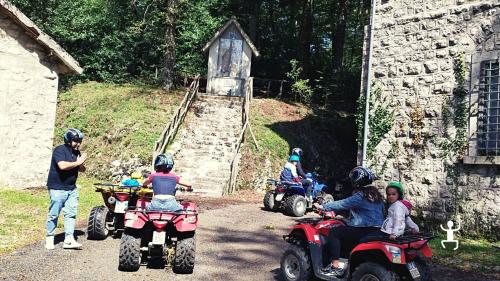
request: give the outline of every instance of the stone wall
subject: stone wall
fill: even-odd
[[[460,217],[465,231],[470,234],[477,233],[498,239],[500,231],[500,171],[498,157],[494,162],[498,165],[490,164],[474,165],[465,163],[461,157],[445,158],[446,148],[442,144],[456,132],[454,126],[445,126],[444,110],[456,87],[454,62],[462,53],[466,63],[468,88],[473,94],[475,73],[470,71],[472,58],[485,51],[500,52],[500,4],[496,1],[479,1],[447,0],[442,1],[422,0],[415,1],[405,0],[395,1],[383,0],[378,2],[373,47],[373,81],[382,87],[384,96],[391,98],[395,109],[396,121],[394,126],[377,147],[376,155],[368,163],[385,180],[401,180],[406,187],[410,199],[415,203],[419,215],[425,220],[435,220],[439,223]],[[469,123],[468,133],[471,143],[475,137],[475,124]],[[475,155],[475,146],[469,145],[465,155]],[[475,102],[471,99],[472,111]]]
[[[58,83],[58,76],[55,70],[55,66],[48,62],[48,54],[42,47],[27,35],[25,30],[20,27],[0,12],[0,140],[0,187],[5,186],[24,187],[45,186],[52,152],[54,123],[56,110]]]

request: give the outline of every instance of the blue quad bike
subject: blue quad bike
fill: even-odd
[[[313,202],[306,200],[306,192],[302,185],[295,183],[286,182],[270,179],[267,180],[267,184],[274,186],[274,189],[267,191],[264,197],[263,202],[265,210],[274,211],[283,210],[285,214],[292,216],[299,217],[303,216],[308,209],[312,208],[312,204],[315,202],[322,204],[335,200],[333,196],[327,192],[327,185],[318,182],[316,174],[307,173],[306,178],[311,180],[313,188],[312,192]]]

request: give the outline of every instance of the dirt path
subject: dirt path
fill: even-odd
[[[194,273],[190,275],[175,275],[171,270],[147,268],[143,265],[138,272],[121,272],[117,270],[118,260],[119,239],[108,238],[104,241],[88,241],[80,230],[79,240],[85,245],[82,251],[61,250],[62,243],[58,243],[56,250],[50,251],[45,250],[41,241],[6,255],[0,256],[0,280],[86,280],[202,280],[206,281],[219,280],[281,280],[279,266],[279,258],[286,244],[280,236],[288,232],[287,227],[293,224],[294,219],[278,213],[272,213],[261,210],[261,204],[252,203],[227,206],[203,211],[200,215],[200,224],[197,234],[197,253]],[[475,274],[456,271],[441,267],[433,267],[434,279],[438,281],[457,281],[495,280]]]

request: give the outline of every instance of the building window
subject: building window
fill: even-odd
[[[487,60],[481,62],[479,81],[478,106],[477,131],[477,152],[479,156],[500,156],[500,85],[499,60]]]

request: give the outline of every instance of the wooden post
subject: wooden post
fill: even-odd
[[[270,92],[271,80],[269,80],[266,93],[266,97],[269,97],[270,93],[268,92]]]
[[[278,99],[281,99],[282,95],[283,81],[285,80],[281,80],[280,87],[280,91],[278,97]]]

